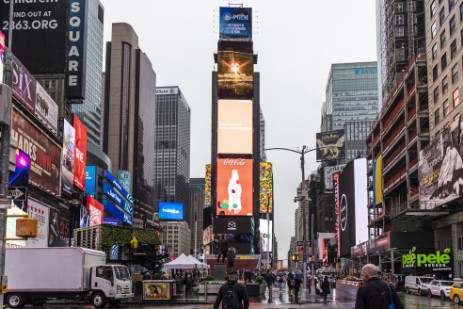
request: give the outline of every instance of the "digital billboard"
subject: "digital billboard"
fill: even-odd
[[[74,171],[75,135],[75,130],[69,122],[64,118],[63,135],[63,141],[62,164],[62,192],[68,194],[68,195],[72,194],[73,184]]]
[[[173,221],[182,221],[184,218],[184,206],[182,203],[166,202],[159,202],[159,218],[160,220]]]
[[[373,204],[374,206],[382,204],[383,200],[383,185],[382,164],[382,156],[380,155],[374,160],[372,169],[373,173]]]
[[[220,40],[250,40],[252,37],[252,8],[236,7],[220,7]]]
[[[273,250],[272,246],[273,244],[272,238],[273,232],[273,224],[272,220],[260,219],[259,220],[260,225],[259,225],[262,248],[263,253],[264,252],[272,252]]]
[[[118,170],[118,180],[124,190],[125,189],[129,194],[131,191],[131,174],[129,171],[123,170]]]
[[[104,194],[111,200],[128,214],[131,216],[133,215],[133,208],[130,203],[125,200],[111,185],[105,182],[103,184],[103,189],[102,193]]]
[[[272,163],[268,162],[260,162],[260,195],[259,193],[260,201],[260,213],[272,213],[273,209],[273,174]]]
[[[132,225],[132,216],[128,214],[119,207],[115,205],[109,200],[103,197],[102,202],[104,207],[104,211],[107,212],[115,217],[121,221],[129,225]]]
[[[333,190],[333,173],[337,171],[342,171],[345,165],[346,164],[340,164],[342,165],[330,166],[324,167],[324,183],[325,191],[329,191],[328,192]]]
[[[251,100],[218,100],[217,143],[217,150],[218,154],[252,154],[253,150],[253,104]]]
[[[87,194],[86,201],[86,206],[81,206],[80,223],[80,228],[91,226],[99,225],[103,223],[104,213],[104,206],[99,202],[95,199],[88,195]]]
[[[345,135],[344,130],[334,130],[336,131],[331,131],[316,133],[316,157],[317,161],[327,161],[344,159],[345,155]]]
[[[70,222],[67,216],[66,216],[54,209],[50,208],[49,226],[48,241],[48,247],[69,247],[70,237]]]
[[[233,216],[253,216],[253,159],[227,158],[226,159],[217,159],[217,176],[216,197],[217,201],[216,214],[218,215]]]
[[[235,218],[227,217],[219,217],[215,218],[213,226],[213,230],[215,234],[253,234],[254,231],[253,226],[253,218],[249,216],[250,217],[233,217]]]
[[[96,166],[86,166],[85,186],[85,194],[87,194],[93,197],[95,195],[97,183],[97,173],[96,175],[97,170]]]
[[[217,79],[218,87],[217,91],[219,98],[253,98],[253,75],[254,71],[253,66],[253,56],[252,43],[219,42],[217,58]]]
[[[69,9],[69,1],[57,0],[55,1],[15,1],[14,7],[13,34],[13,40],[12,44],[16,55],[33,74],[64,74],[66,61],[66,47],[67,17]],[[0,1],[0,19],[2,27],[2,31],[8,36],[9,22],[9,0]]]
[[[57,134],[58,124],[58,106],[45,90],[39,83],[36,83],[36,91],[35,114],[36,118],[48,128],[53,134]]]
[[[74,183],[80,190],[85,191],[86,164],[87,152],[87,129],[85,126],[75,114],[73,117],[73,126],[75,130],[75,153],[74,170],[74,174],[73,179]]]
[[[462,196],[463,182],[463,172],[462,147],[459,142],[463,137],[461,131],[463,126],[460,120],[456,120],[447,128],[445,128],[439,133],[435,137],[425,148],[420,151],[418,176],[420,181],[419,186],[420,209],[432,209],[450,202]]]
[[[20,149],[30,156],[31,162],[29,181],[34,185],[54,195],[60,195],[59,181],[60,173],[60,162],[61,148],[47,137],[16,109],[12,109],[11,138],[12,143],[16,143]]]
[[[3,76],[5,57],[5,35],[0,30],[0,83],[3,83]]]
[[[212,192],[211,183],[211,179],[212,165],[210,164],[206,164],[205,167],[205,208],[211,207],[212,205],[212,198],[211,194]]]
[[[35,79],[25,66],[15,57],[15,55],[11,54],[12,58],[13,75],[12,80],[12,91],[13,97],[17,99],[18,102],[30,112],[35,115],[36,93],[37,83]]]
[[[119,182],[108,170],[104,170],[103,178],[104,177],[105,177],[111,185],[119,191],[127,200],[130,204],[133,204],[133,198],[122,186]]]

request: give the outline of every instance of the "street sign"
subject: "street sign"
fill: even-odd
[[[0,199],[0,209],[9,209],[11,206],[11,200],[9,199]]]
[[[18,201],[26,201],[27,199],[27,188],[25,187],[10,187],[8,188],[9,192],[9,196],[11,196],[13,200]]]

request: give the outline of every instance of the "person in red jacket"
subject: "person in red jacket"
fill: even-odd
[[[362,267],[361,274],[363,281],[362,286],[358,289],[356,298],[355,309],[388,309],[388,306],[392,303],[396,305],[396,309],[405,309],[394,288],[387,282],[378,277],[379,270],[377,266],[373,264],[368,264]]]

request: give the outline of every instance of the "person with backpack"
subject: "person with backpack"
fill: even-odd
[[[247,292],[246,287],[239,283],[238,282],[238,275],[236,271],[231,271],[228,276],[228,281],[220,287],[214,304],[213,309],[218,309],[220,304],[222,303],[222,309],[249,309],[249,297]]]
[[[361,274],[363,281],[362,286],[358,288],[355,306],[355,309],[404,309],[404,306],[400,300],[394,288],[387,282],[378,277],[379,270],[378,267],[373,264],[367,264],[362,267]]]
[[[327,301],[327,297],[329,293],[330,295],[330,284],[326,275],[324,278],[324,280],[321,286],[323,297],[324,299],[324,303],[328,302]]]

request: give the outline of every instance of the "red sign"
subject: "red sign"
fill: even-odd
[[[336,221],[336,228],[338,253],[338,257],[340,257],[341,248],[340,229],[340,216],[339,218],[340,210],[340,204],[339,189],[340,175],[340,171],[335,171],[337,172],[333,172],[334,192],[335,201]]]
[[[252,194],[253,188],[252,184],[253,182],[253,159],[228,158],[226,159],[217,159],[217,186],[216,190],[217,194],[217,206],[216,211],[217,215],[238,216],[252,216],[253,212],[253,198]]]
[[[74,175],[73,179],[74,185],[80,189],[80,190],[85,191],[86,162],[87,138],[87,130],[83,123],[79,119],[75,114],[73,120],[73,126],[75,130],[75,137],[74,158]]]
[[[91,226],[99,225],[103,223],[104,213],[104,206],[96,200],[91,197],[91,196],[87,195],[86,206],[88,210],[90,225]]]

